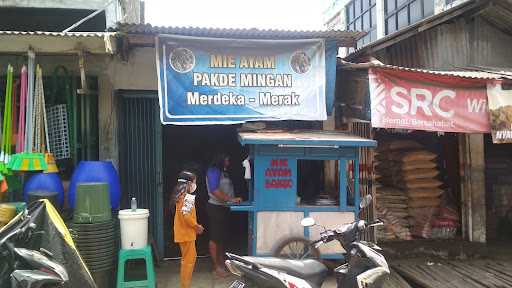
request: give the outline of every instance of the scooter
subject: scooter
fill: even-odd
[[[328,269],[322,262],[312,259],[295,260],[272,257],[247,257],[227,253],[226,265],[232,274],[240,278],[231,284],[230,288],[250,288],[254,287],[271,288],[320,288],[328,275]],[[372,243],[358,240],[359,234],[370,227],[378,226],[384,224],[379,220],[369,223],[363,220],[359,220],[349,224],[344,224],[334,229],[324,229],[319,239],[310,243],[315,248],[335,240],[339,241],[343,248],[348,252],[345,257],[345,263],[334,270],[338,288],[375,288],[382,287],[385,278],[390,272],[387,262],[378,251],[382,249]],[[313,218],[304,218],[300,223],[305,227],[317,226]],[[363,198],[360,204],[361,209],[365,208],[370,204],[372,199],[370,195]]]
[[[4,288],[41,288],[66,287],[69,277],[65,267],[54,261],[52,253],[42,248],[38,251],[27,248],[21,248],[31,246],[32,238],[46,232],[42,231],[36,231],[37,226],[33,221],[29,208],[20,213],[8,224],[0,230],[0,287]],[[34,203],[33,210],[35,205],[42,205],[39,203]]]

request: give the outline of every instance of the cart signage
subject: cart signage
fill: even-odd
[[[482,133],[490,132],[489,114],[487,104],[487,95],[486,82],[478,79],[466,79],[408,71],[394,71],[372,68],[369,72],[369,78],[371,105],[371,116],[372,126],[378,128],[392,128],[447,132]]]
[[[490,118],[493,142],[496,143],[512,143],[512,90],[503,89],[501,81],[495,81],[488,83],[487,90],[489,105]]]
[[[288,159],[271,159],[268,166],[265,170],[265,189],[291,189],[293,186],[292,175],[292,171],[288,164]]]
[[[161,115],[162,124],[181,124],[186,125],[239,123],[249,121],[274,120],[325,120],[327,116],[326,109],[326,93],[335,93],[326,87],[326,49],[325,41],[320,39],[300,40],[259,40],[203,38],[180,36],[161,36],[157,37],[157,61]]]

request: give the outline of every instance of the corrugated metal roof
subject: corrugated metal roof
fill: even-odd
[[[412,68],[403,67],[391,65],[384,64],[376,62],[358,63],[353,63],[338,59],[338,63],[344,68],[351,69],[357,69],[380,68],[389,70],[402,71],[416,72],[436,75],[456,77],[462,78],[477,79],[489,80],[498,79],[508,79],[512,80],[512,71],[506,71],[501,68],[495,68],[469,67],[465,70],[459,71],[448,71],[432,70]]]
[[[44,36],[67,37],[102,37],[114,35],[116,34],[112,32],[55,32],[35,31],[0,31],[0,35],[17,35],[40,36]]]
[[[512,34],[512,1],[508,0],[495,0],[481,12],[481,16],[494,25],[500,29],[508,33]]]
[[[346,44],[354,45],[357,40],[367,33],[354,31],[328,30],[309,31],[289,30],[261,29],[252,28],[248,29],[220,28],[182,27],[169,27],[153,26],[149,24],[122,24],[120,23],[114,31],[122,32],[132,34],[148,34],[152,35],[163,34],[169,34],[202,37],[225,38],[248,39],[309,39],[316,38],[335,39],[339,44],[348,45]]]
[[[0,53],[21,53],[25,54],[30,47],[37,53],[60,54],[75,54],[79,49],[94,54],[115,54],[117,47],[116,33],[110,32],[49,32],[35,31],[31,32],[19,31],[0,31]]]

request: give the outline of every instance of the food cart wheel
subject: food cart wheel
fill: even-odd
[[[320,259],[320,251],[312,245],[310,240],[302,237],[291,237],[286,239],[279,243],[273,251],[272,255],[275,257],[281,258],[301,260],[304,259]]]

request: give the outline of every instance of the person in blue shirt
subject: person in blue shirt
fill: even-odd
[[[227,170],[230,164],[229,157],[222,153],[215,156],[213,161],[206,173],[206,180],[209,198],[207,210],[209,221],[209,248],[213,266],[213,270],[216,275],[220,277],[224,277],[228,275],[225,269],[224,263],[225,245],[229,224],[229,209],[228,204],[241,203],[241,198],[235,196],[233,183],[229,177]]]

